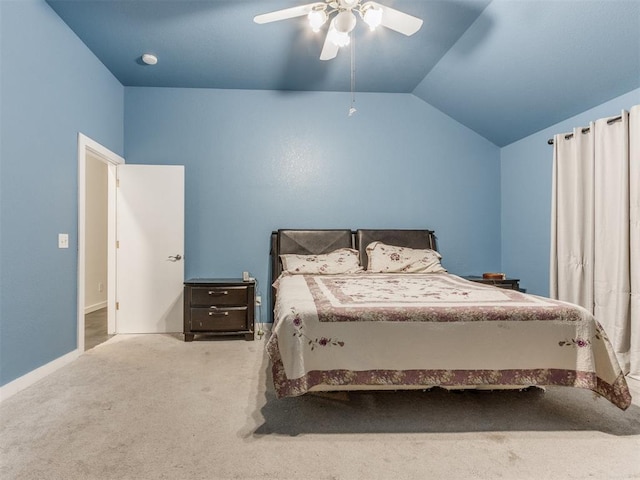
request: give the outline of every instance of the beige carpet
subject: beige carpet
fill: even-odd
[[[446,391],[331,394],[276,400],[269,379],[263,342],[225,339],[184,343],[178,336],[162,335],[117,336],[81,356],[77,361],[0,404],[0,479],[275,479],[623,479],[640,478],[640,388],[633,382],[634,404],[625,413],[588,391],[553,387],[546,391],[451,393]]]

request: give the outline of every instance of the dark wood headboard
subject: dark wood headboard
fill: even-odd
[[[325,254],[340,248],[353,248],[359,251],[361,264],[366,269],[368,261],[365,247],[376,240],[391,245],[413,248],[426,248],[437,250],[435,236],[433,230],[375,229],[360,229],[355,231],[348,229],[315,229],[310,230],[292,229],[281,229],[271,233],[271,270],[270,274],[271,286],[282,272],[281,254]],[[270,317],[273,322],[273,310],[275,305],[276,291],[272,287]]]

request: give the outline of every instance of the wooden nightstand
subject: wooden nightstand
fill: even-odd
[[[500,279],[486,279],[480,276],[462,276],[464,279],[475,282],[484,284],[491,285],[501,288],[507,289],[520,290],[519,283],[519,279],[510,278]]]
[[[255,288],[255,282],[245,282],[240,279],[227,279],[195,278],[184,281],[184,334],[186,342],[193,341],[195,334],[212,335],[244,335],[245,339],[249,341],[254,340]]]

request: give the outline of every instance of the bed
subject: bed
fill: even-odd
[[[631,395],[612,348],[601,326],[585,309],[564,302],[472,282],[447,272],[441,265],[434,232],[430,230],[279,230],[271,235],[273,331],[266,348],[271,361],[275,391],[278,398],[302,395],[312,391],[428,389],[434,387],[454,389],[526,388],[532,386],[565,386],[589,389],[624,410],[631,404]]]

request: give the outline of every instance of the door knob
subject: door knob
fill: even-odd
[[[172,256],[167,257],[174,262],[178,261],[182,259],[182,256],[180,254],[176,254],[178,255]]]

